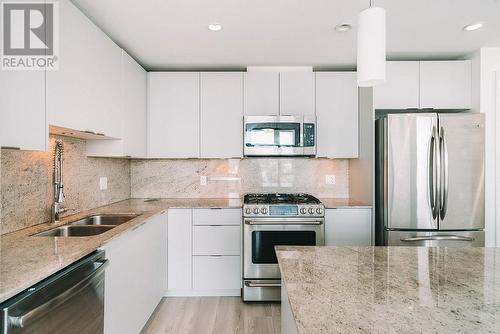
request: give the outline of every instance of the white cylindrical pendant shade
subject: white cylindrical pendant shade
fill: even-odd
[[[357,49],[357,70],[358,86],[363,87],[372,87],[385,82],[386,78],[386,17],[384,8],[371,7],[362,11],[359,15]]]

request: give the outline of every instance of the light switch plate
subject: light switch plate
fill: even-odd
[[[100,187],[100,190],[107,190],[107,181],[108,181],[107,177],[100,177],[99,183]]]
[[[325,175],[325,184],[330,185],[335,185],[336,183],[336,179],[335,175]]]
[[[204,175],[203,175],[201,176],[200,177],[200,185],[203,186],[207,186],[208,177]]]

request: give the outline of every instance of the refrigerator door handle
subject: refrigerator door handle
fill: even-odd
[[[437,165],[436,142],[436,129],[437,128],[433,127],[430,141],[428,174],[429,190],[429,195],[432,214],[432,218],[435,220],[437,217],[437,196],[438,198],[437,189]]]
[[[448,190],[448,153],[447,148],[444,128],[442,126],[440,129],[439,141],[440,161],[440,198],[439,203],[440,201],[440,207],[439,214],[441,221],[445,218],[447,210]]]
[[[467,237],[456,235],[443,235],[439,236],[435,235],[436,236],[417,236],[413,237],[401,238],[400,240],[404,242],[413,242],[422,241],[443,240],[448,240],[463,241],[467,241],[471,242],[475,240],[473,237]]]

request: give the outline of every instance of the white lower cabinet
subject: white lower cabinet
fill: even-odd
[[[192,241],[192,209],[168,209],[168,239],[167,244],[168,252],[168,280],[167,285],[169,291],[188,291],[192,289],[192,251],[191,247]]]
[[[210,291],[210,294],[219,294],[215,290],[236,290],[237,295],[241,285],[241,264],[240,256],[193,256],[193,289],[196,291]],[[225,295],[227,294],[221,291],[221,295]]]
[[[109,266],[106,270],[105,289],[104,334],[139,333],[164,295],[166,288],[166,261],[167,217],[165,213],[150,218],[146,223],[132,231],[126,233],[103,246],[106,253],[106,257],[109,261]]]
[[[167,296],[241,296],[241,209],[169,209],[168,238],[168,285]]]
[[[327,209],[325,213],[325,246],[372,246],[372,212],[370,208],[339,208],[337,209]]]

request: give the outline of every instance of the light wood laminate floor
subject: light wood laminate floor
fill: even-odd
[[[173,333],[188,334],[218,334],[233,333],[279,334],[281,330],[280,303],[243,303],[240,297],[169,297],[162,300],[149,320],[141,334]]]

